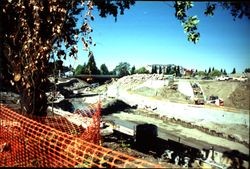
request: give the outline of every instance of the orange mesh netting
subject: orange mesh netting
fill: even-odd
[[[0,167],[8,166],[9,167],[103,167],[115,167],[119,168],[124,167],[160,167],[162,166],[145,161],[102,147],[93,143],[98,143],[100,139],[99,131],[100,131],[100,125],[95,125],[100,123],[100,108],[94,109],[96,110],[92,117],[93,121],[86,129],[73,124],[66,119],[60,116],[48,117],[41,119],[31,119],[21,115],[11,110],[2,104],[0,104]]]
[[[98,105],[90,106],[86,109],[85,110],[81,110],[77,109],[74,113],[68,113],[75,116],[73,120],[75,122],[79,124],[77,125],[67,120],[68,118],[62,116],[57,116],[37,117],[28,117],[38,122],[46,125],[61,131],[81,138],[87,141],[92,143],[99,144],[100,142],[100,104],[96,104]]]

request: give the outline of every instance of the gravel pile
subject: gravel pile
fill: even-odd
[[[121,78],[116,82],[119,86],[123,86],[125,88],[130,88],[134,86],[138,86],[136,85],[141,84],[149,80],[164,80],[164,76],[161,74],[133,74],[135,75],[125,76]]]

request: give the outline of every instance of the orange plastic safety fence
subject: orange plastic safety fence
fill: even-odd
[[[90,123],[86,129],[81,126],[74,124],[70,122],[64,117],[56,115],[57,116],[37,117],[28,117],[38,122],[46,125],[61,131],[74,135],[92,143],[99,144],[100,142],[100,104],[96,105],[88,106],[85,110],[81,110],[82,113],[77,114],[80,119],[81,117],[83,121],[90,122]],[[92,115],[90,117],[86,116],[85,112]]]
[[[67,133],[67,131],[61,131],[52,127],[21,115],[0,104],[0,167],[8,166],[15,167],[100,167],[98,168],[111,167],[125,168],[128,167],[161,167],[161,166],[123,154],[124,153],[117,152],[86,141],[72,134]],[[88,128],[87,132],[94,131],[89,129]],[[66,121],[62,121],[62,125]],[[98,135],[96,139],[97,141],[99,136]]]

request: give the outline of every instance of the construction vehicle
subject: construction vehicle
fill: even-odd
[[[194,99],[194,103],[197,105],[204,105],[205,103],[204,98],[202,97],[195,97]]]
[[[223,99],[218,97],[219,96],[212,96],[214,95],[210,96],[209,97],[207,101],[207,103],[212,104],[214,104],[218,106],[224,106],[224,102]]]

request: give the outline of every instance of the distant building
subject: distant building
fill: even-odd
[[[194,72],[194,70],[193,69],[189,70],[191,69],[185,69],[184,67],[183,71],[183,75],[186,76],[192,76]]]
[[[152,73],[152,65],[146,65],[145,68],[148,72]]]
[[[154,64],[150,65],[146,65],[145,67],[151,74],[152,72],[152,71],[155,67],[156,69],[156,73],[160,74],[158,73],[160,73],[160,69],[161,69],[161,73],[164,74],[168,74],[170,72],[176,72],[176,70],[178,66],[174,64]],[[180,74],[182,76],[188,73],[188,70],[184,68],[181,66],[179,66]]]
[[[164,74],[167,72],[167,68],[170,67],[172,69],[176,66],[173,64],[166,64],[168,65],[162,64],[154,64],[150,65],[146,65],[145,67],[151,74],[154,67],[156,68],[156,73],[160,74],[158,73],[160,73],[160,69],[161,69],[161,73]]]

